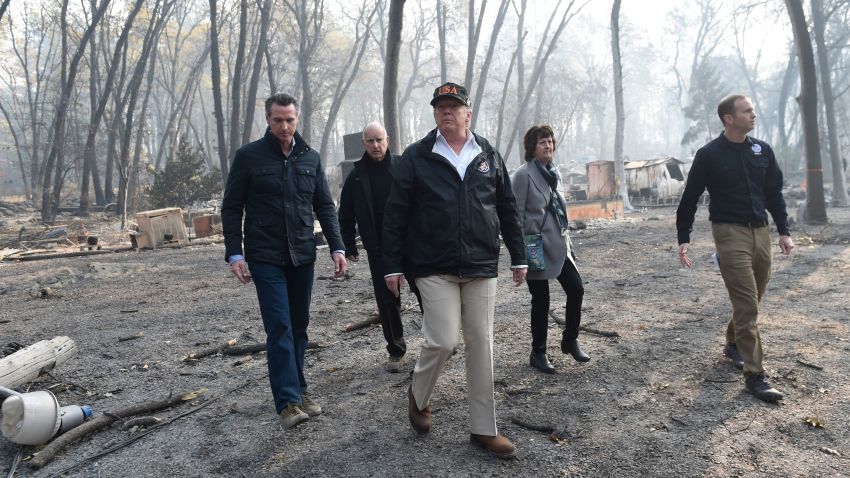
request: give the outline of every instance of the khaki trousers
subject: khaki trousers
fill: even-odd
[[[762,372],[763,349],[757,323],[759,312],[759,304],[764,294],[771,275],[772,249],[769,227],[750,227],[731,224],[712,223],[712,230],[719,259],[719,267],[732,304],[733,316],[727,327],[726,337],[727,343],[735,343],[744,362],[743,372],[745,376]]]
[[[462,329],[465,346],[466,374],[470,415],[470,430],[473,434],[497,436],[493,375],[493,325],[497,278],[459,278],[453,275],[436,275],[416,279],[416,285],[420,290],[424,312],[422,331],[425,341],[413,373],[412,391],[417,404],[422,408],[428,405],[444,363],[451,357],[453,349],[457,346]]]

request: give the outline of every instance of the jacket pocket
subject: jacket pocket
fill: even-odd
[[[281,194],[283,190],[282,171],[282,167],[258,167],[250,169],[251,179],[251,191],[260,194]]]
[[[309,166],[296,166],[295,171],[294,178],[296,190],[300,193],[306,193],[311,194],[314,192],[316,185],[316,169]]]

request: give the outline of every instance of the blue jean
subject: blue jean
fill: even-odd
[[[252,262],[248,264],[255,285],[264,327],[267,337],[267,357],[270,383],[276,410],[279,414],[288,404],[301,404],[301,395],[307,387],[303,372],[304,358],[308,340],[307,331],[313,281],[314,265],[310,264],[297,267],[276,265],[271,263]]]

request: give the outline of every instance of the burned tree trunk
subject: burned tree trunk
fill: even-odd
[[[832,205],[842,207],[848,206],[848,198],[843,165],[841,159],[835,110],[835,100],[832,88],[831,70],[825,37],[825,22],[822,4],[822,0],[811,0],[813,28],[817,50],[823,101],[826,119],[829,147],[829,152],[832,168],[833,186]]]
[[[801,0],[785,0],[793,30],[800,67],[801,89],[797,99],[800,106],[802,120],[806,160],[807,197],[805,207],[804,221],[808,224],[827,224],[823,185],[823,176],[820,152],[820,145],[817,118],[817,81],[813,50],[809,34],[808,27]]]
[[[218,152],[220,169],[222,176],[222,181],[226,184],[229,168],[227,149],[224,131],[224,116],[222,102],[221,80],[220,57],[218,30],[218,22],[216,6],[218,0],[209,0],[210,12],[210,40],[211,50],[210,54],[211,66],[211,75],[214,111],[218,144],[216,148]]]
[[[616,120],[614,150],[615,172],[619,182],[619,190],[623,203],[624,210],[629,211],[633,209],[629,201],[628,188],[624,167],[623,149],[624,137],[625,115],[624,108],[622,62],[619,41],[619,15],[621,0],[614,0],[611,15],[611,35],[613,62],[614,90],[616,115]]]
[[[400,151],[401,147],[399,130],[398,105],[398,78],[399,58],[401,47],[401,36],[403,25],[403,11],[405,0],[391,0],[389,15],[389,19],[387,42],[387,55],[384,73],[384,88],[383,92],[384,120],[389,140],[389,151]]]

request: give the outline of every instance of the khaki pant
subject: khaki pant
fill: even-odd
[[[422,408],[428,405],[444,363],[451,357],[453,349],[459,342],[459,334],[462,329],[465,346],[466,372],[470,413],[470,431],[477,435],[497,436],[493,375],[493,324],[497,278],[461,278],[451,275],[435,275],[416,279],[416,284],[420,291],[424,313],[422,330],[425,341],[413,373],[412,391],[417,404]]]
[[[727,343],[735,343],[744,362],[743,374],[747,376],[764,371],[762,364],[763,354],[762,345],[757,323],[759,312],[759,304],[764,294],[771,275],[772,248],[769,227],[755,228],[730,224],[712,223],[712,230],[719,259],[719,267],[732,304],[733,316],[727,328],[726,337]]]

